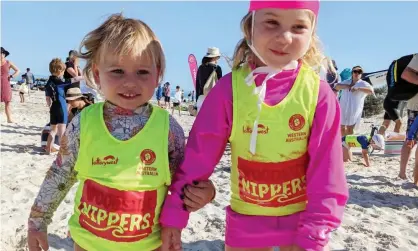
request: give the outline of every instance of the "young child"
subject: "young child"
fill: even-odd
[[[181,111],[182,93],[180,89],[180,86],[176,86],[176,90],[173,103],[172,110],[172,115],[174,115],[174,110],[177,109],[178,109],[179,113],[179,116],[181,116]]]
[[[385,146],[385,140],[383,136],[379,134],[374,134],[373,136],[365,135],[347,135],[342,137],[343,155],[344,162],[352,161],[352,156],[351,147],[361,147],[362,151],[362,155],[365,162],[364,164],[366,167],[370,167],[369,150],[369,146],[375,150],[384,150]]]
[[[60,141],[65,131],[68,121],[68,110],[66,101],[64,88],[72,83],[77,82],[83,79],[81,76],[72,78],[67,81],[63,81],[62,77],[63,77],[66,67],[63,61],[59,58],[55,58],[50,61],[49,68],[51,75],[48,80],[45,89],[47,106],[50,107],[50,132],[47,143],[46,150],[47,154],[53,152],[53,146],[52,142],[57,134],[60,143]]]
[[[406,143],[405,143],[408,147],[412,149],[415,145],[417,141],[418,135],[417,137],[418,129],[418,117],[416,117],[411,124],[409,120],[408,123],[408,128],[407,132]],[[414,174],[414,182],[415,186],[418,186],[418,150],[415,150],[415,162],[413,176]],[[409,111],[410,113],[414,113],[414,111]],[[405,167],[404,173],[406,173],[406,169]],[[407,162],[409,158],[410,157],[408,157]]]
[[[25,98],[24,95],[29,92],[28,85],[27,87],[26,80],[26,75],[22,75],[22,78],[21,83],[19,87],[19,90],[20,102],[23,103],[25,102]]]
[[[227,143],[231,143],[231,205],[226,209],[225,250],[273,250],[277,245],[281,251],[300,250],[318,251],[326,249],[330,234],[339,227],[348,195],[342,153],[340,127],[340,110],[334,94],[325,81],[321,81],[312,68],[319,65],[323,57],[318,48],[318,39],[315,32],[320,1],[251,1],[249,12],[241,21],[244,37],[235,48],[233,72],[220,79],[208,95],[197,117],[188,139],[184,161],[175,177],[162,211],[161,222],[164,227],[163,238],[163,251],[181,246],[180,237],[181,231],[187,224],[189,213],[182,209],[182,196],[188,195],[186,190],[183,195],[182,187],[196,180],[206,179],[212,174],[222,155]]]
[[[161,246],[159,217],[161,206],[165,199],[168,186],[171,182],[171,175],[182,161],[183,157],[185,138],[183,129],[169,114],[166,110],[153,106],[149,102],[165,70],[165,60],[163,50],[153,31],[142,21],[126,18],[118,14],[110,17],[99,27],[88,34],[81,43],[84,50],[80,57],[86,60],[84,75],[88,84],[99,89],[105,98],[106,102],[93,104],[86,108],[70,122],[61,142],[60,152],[46,176],[31,210],[28,225],[28,240],[29,250],[48,250],[47,233],[47,226],[51,221],[53,214],[72,186],[79,181],[74,204],[74,212],[69,221],[69,226],[76,251],[155,250]],[[195,201],[184,198],[184,203],[195,204],[189,210],[196,210],[209,202],[213,197],[214,189],[210,182],[204,181],[194,187],[200,190],[194,196]],[[162,136],[156,141],[156,135]]]

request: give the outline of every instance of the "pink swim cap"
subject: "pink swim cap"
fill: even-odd
[[[250,3],[249,12],[267,8],[289,9],[306,9],[312,11],[317,17],[319,10],[319,0],[314,0],[302,1],[304,0],[289,1],[283,0],[285,1],[264,1],[250,0]]]

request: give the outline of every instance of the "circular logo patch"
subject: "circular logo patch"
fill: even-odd
[[[142,151],[140,155],[141,161],[146,165],[150,165],[154,163],[156,159],[156,155],[155,152],[149,149],[146,149]]]
[[[303,116],[299,114],[294,114],[296,115],[291,116],[289,120],[289,126],[292,130],[297,131],[301,130],[304,126],[305,124],[305,120]]]

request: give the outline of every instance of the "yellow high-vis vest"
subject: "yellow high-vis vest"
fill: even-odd
[[[117,139],[112,136],[106,127],[103,116],[103,102],[86,107],[81,114],[80,146],[75,169],[79,183],[75,198],[74,213],[70,219],[69,224],[72,237],[79,246],[89,251],[110,251],[121,250],[125,251],[154,250],[161,246],[159,217],[161,208],[167,193],[168,186],[171,182],[168,158],[168,147],[169,117],[168,112],[158,107],[154,107],[151,116],[142,130],[129,140],[123,141]]]
[[[255,120],[259,112],[257,106],[258,96],[254,94],[255,83],[248,87],[245,83],[245,78],[250,72],[249,67],[245,66],[232,72],[233,98],[233,127],[230,139],[232,154],[231,183],[231,207],[235,212],[246,215],[254,215],[277,216],[289,215],[304,210],[307,202],[306,191],[306,170],[309,161],[307,151],[308,141],[317,103],[320,82],[319,77],[315,72],[306,66],[302,65],[294,84],[285,98],[276,105],[270,106],[263,102],[258,123],[258,131],[255,154],[250,154],[250,138]]]

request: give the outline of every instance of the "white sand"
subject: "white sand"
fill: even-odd
[[[333,250],[403,250],[407,251],[418,250],[418,189],[412,187],[410,182],[400,182],[396,178],[399,166],[399,156],[389,157],[371,156],[372,167],[366,168],[360,165],[358,161],[347,165],[346,169],[348,181],[350,185],[350,199],[346,209],[342,226],[332,235],[331,246]],[[26,230],[27,220],[31,206],[46,172],[55,156],[42,155],[40,151],[40,133],[43,127],[47,123],[49,116],[42,92],[35,92],[25,104],[18,103],[19,98],[15,91],[13,105],[15,124],[6,124],[4,114],[1,115],[1,243],[0,250],[26,250]],[[228,204],[230,194],[229,189],[229,182],[230,152],[228,148],[212,177],[217,187],[217,195],[215,201],[196,213],[192,214],[188,227],[183,232],[184,250],[223,250],[225,208]],[[57,211],[49,228],[49,239],[52,250],[72,250],[72,241],[66,237],[67,229],[67,222],[71,214],[75,188],[73,188]],[[183,112],[184,116],[178,119],[188,135],[194,119]],[[368,132],[370,124],[362,123],[362,130]],[[412,160],[408,172],[408,176],[412,177]],[[380,116],[373,122],[381,123]],[[370,122],[374,119],[367,119],[366,122]]]

